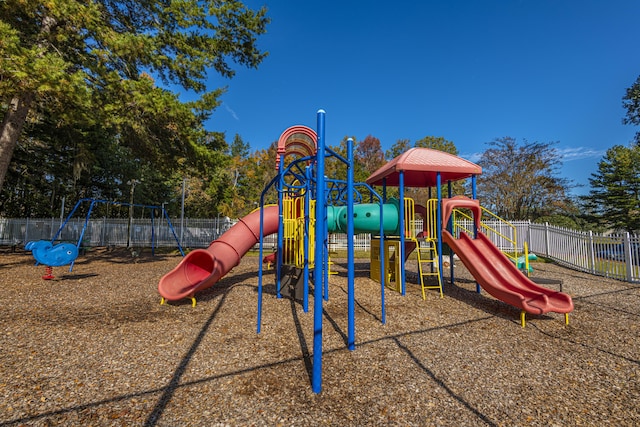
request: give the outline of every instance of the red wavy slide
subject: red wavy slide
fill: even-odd
[[[487,236],[478,231],[478,238],[473,239],[464,233],[460,233],[460,239],[455,239],[448,231],[442,230],[443,240],[457,255],[483,289],[496,298],[506,303],[532,314],[543,314],[548,312],[569,313],[574,309],[571,297],[564,293],[542,287],[535,283],[519,270],[515,264],[494,245]]]
[[[162,277],[158,285],[158,291],[165,300],[172,301],[193,297],[195,293],[213,286],[233,268],[239,264],[241,259],[260,239],[260,210],[258,209],[247,215],[217,239],[211,243],[207,249],[197,249],[188,253],[174,269]],[[264,214],[263,231],[264,236],[278,232],[279,214],[278,206],[268,206],[263,209]]]

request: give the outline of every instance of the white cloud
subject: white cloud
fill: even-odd
[[[606,150],[600,149],[596,149],[589,147],[564,147],[560,148],[555,148],[562,161],[566,162],[584,159],[595,158],[601,158],[606,154]],[[483,153],[481,152],[474,152],[472,153],[464,153],[459,156],[472,162],[477,162],[481,157]]]
[[[557,148],[558,153],[565,162],[590,158],[601,158],[606,154],[606,150],[600,149],[596,149],[589,147],[564,147],[562,148]]]
[[[234,110],[232,109],[225,103],[224,106],[227,112],[228,111],[231,115],[236,121],[240,121],[239,118]]]
[[[479,152],[475,152],[473,153],[466,153],[460,154],[460,158],[461,157],[467,160],[475,163],[476,162],[480,159],[483,153]]]

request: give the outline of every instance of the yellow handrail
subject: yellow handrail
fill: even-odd
[[[512,238],[491,227],[486,223],[481,220],[481,229],[485,234],[498,236],[511,244],[513,248],[512,254],[504,251],[505,255],[515,261],[518,257],[516,227],[508,221],[501,218],[485,208],[481,207],[483,213],[483,217],[487,216],[496,219],[500,223],[504,224],[512,229]],[[432,199],[427,200],[427,214],[425,230],[427,231],[428,236],[437,237],[437,217],[438,199]],[[454,226],[453,230],[455,235],[457,231],[463,231],[472,236],[474,231],[466,228],[462,222],[466,220],[473,224],[473,218],[460,209],[454,209],[452,216]]]
[[[427,235],[432,238],[437,239],[437,217],[438,199],[428,199],[427,202],[427,219],[426,217],[427,225],[423,228],[427,231]]]
[[[514,225],[485,208],[481,207],[484,216],[489,216],[508,227],[512,229],[512,238],[491,227],[483,221],[481,221],[480,225],[485,235],[495,235],[508,242],[512,245],[513,250],[512,254],[503,250],[502,251],[506,256],[516,262],[518,257],[517,246],[517,230]],[[465,220],[473,223],[473,218],[462,211],[454,208],[453,214],[454,234],[460,229],[470,235],[473,235],[473,231],[465,228],[458,217],[461,217]]]
[[[415,203],[412,198],[404,197],[404,234],[405,238],[411,239],[416,237],[415,228],[416,228],[415,213]]]

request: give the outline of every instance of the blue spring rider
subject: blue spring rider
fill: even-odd
[[[42,278],[46,280],[50,280],[54,278],[52,272],[52,268],[56,266],[61,266],[73,263],[78,255],[78,250],[77,246],[71,243],[60,243],[54,245],[51,241],[45,240],[41,240],[39,241],[30,241],[25,245],[25,249],[31,251],[37,263],[38,264],[42,264],[46,266],[46,273]]]

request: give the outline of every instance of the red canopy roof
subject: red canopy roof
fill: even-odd
[[[420,147],[416,147],[408,150],[375,171],[366,181],[370,185],[382,185],[384,177],[388,186],[399,186],[399,172],[404,171],[404,187],[435,187],[437,172],[441,173],[441,183],[460,180],[482,173],[482,167],[452,154],[437,150]]]

